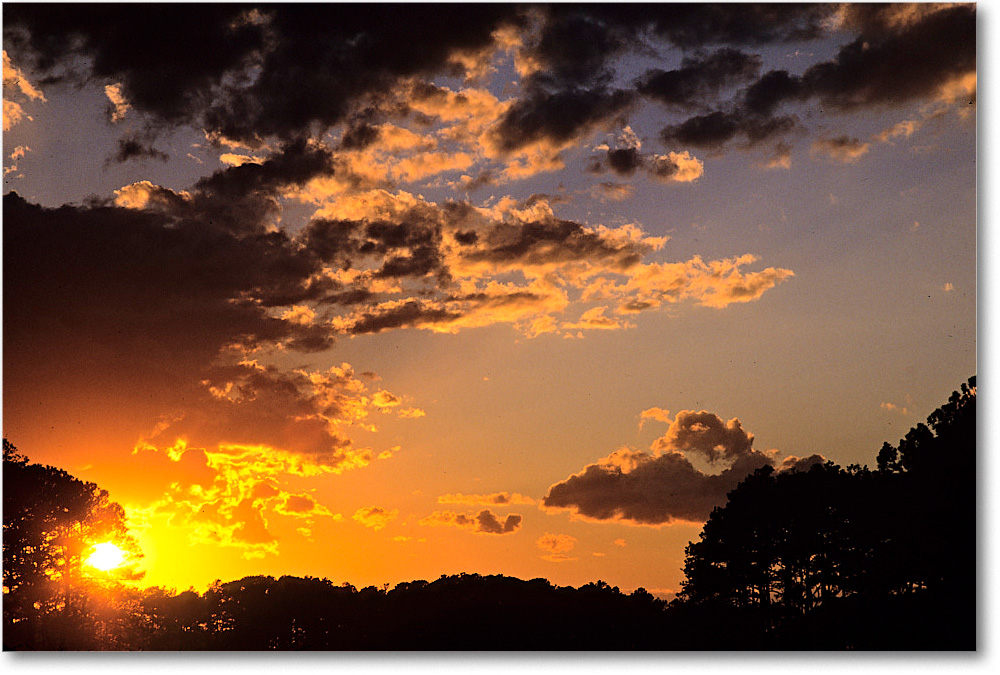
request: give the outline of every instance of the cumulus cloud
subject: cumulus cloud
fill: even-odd
[[[726,421],[707,411],[679,411],[664,435],[652,443],[649,452],[622,448],[591,464],[586,465],[582,471],[552,486],[542,501],[542,508],[549,511],[568,510],[574,517],[597,521],[617,521],[635,524],[657,526],[679,522],[700,523],[706,521],[713,509],[724,504],[728,493],[757,468],[775,465],[770,455],[752,449],[753,436],[744,430],[738,418]],[[801,469],[824,459],[816,454],[809,458],[788,457],[781,466],[782,470]],[[719,473],[706,473],[693,465],[688,456],[699,457],[710,464],[721,463],[724,467]],[[649,417],[660,416],[655,411]]]
[[[430,526],[453,526],[479,533],[488,534],[508,534],[515,533],[521,526],[522,516],[515,514],[509,514],[502,522],[498,516],[488,509],[484,509],[477,514],[466,514],[449,511],[436,511],[419,521],[421,525]]]

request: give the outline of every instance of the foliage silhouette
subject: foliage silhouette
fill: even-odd
[[[923,423],[910,430],[896,448],[886,442],[877,456],[878,471],[852,465],[845,470],[831,463],[813,466],[808,472],[774,472],[769,466],[756,472],[729,494],[727,504],[714,510],[699,539],[686,548],[685,579],[681,598],[694,623],[730,622],[768,647],[804,648],[975,649],[975,377]]]
[[[128,536],[123,509],[94,484],[82,481],[55,467],[30,463],[8,440],[3,439],[3,604],[5,649],[30,645],[42,649],[86,649],[96,647],[101,637],[121,615],[119,604],[135,601],[125,593],[95,593],[96,587],[107,588],[112,581],[97,571],[84,569],[84,558],[93,543],[111,541],[137,559],[141,554],[134,539]],[[130,576],[126,570],[119,577]]]
[[[4,585],[4,649],[283,650],[623,650],[762,649],[975,649],[975,406],[975,377],[895,446],[885,444],[878,454],[876,471],[861,466],[814,465],[807,471],[757,470],[729,494],[727,504],[713,511],[698,540],[688,545],[682,594],[668,604],[640,588],[628,595],[600,580],[577,588],[556,586],[546,580],[463,574],[362,589],[317,578],[255,576],[213,585],[204,593],[134,588],[88,577],[79,568],[85,543],[105,536],[134,547],[126,536],[122,510],[102,491],[57,469],[32,464],[4,441]]]

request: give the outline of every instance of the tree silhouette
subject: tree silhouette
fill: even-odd
[[[729,493],[727,503],[713,511],[698,540],[687,547],[681,603],[694,619],[737,626],[754,646],[971,649],[975,644],[975,381],[974,377],[923,423],[910,430],[897,447],[886,443],[877,455],[878,472],[857,466],[815,465],[807,471],[776,472],[769,467],[758,470]]]
[[[6,648],[66,648],[83,649],[98,648],[108,619],[116,620],[119,613],[110,603],[110,593],[99,599],[92,592],[96,586],[106,586],[98,572],[84,569],[84,558],[93,544],[111,541],[135,558],[141,556],[137,543],[128,535],[123,508],[109,500],[107,492],[92,483],[82,481],[55,467],[33,464],[8,441],[3,439],[3,522],[4,644]]]

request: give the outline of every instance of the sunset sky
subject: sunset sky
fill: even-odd
[[[23,453],[100,485],[125,507],[144,554],[145,583],[184,589],[254,574],[319,576],[361,587],[467,572],[539,578],[574,587],[597,579],[670,598],[680,587],[685,546],[740,479],[767,463],[779,470],[825,460],[872,465],[883,441],[894,443],[976,372],[976,18],[974,5],[447,5],[74,5],[65,9],[5,3],[3,17],[3,432]]]

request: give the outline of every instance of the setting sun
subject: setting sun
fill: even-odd
[[[90,566],[102,571],[109,571],[118,567],[124,562],[125,553],[120,548],[111,543],[102,543],[95,545],[93,553],[87,558],[86,563]]]

